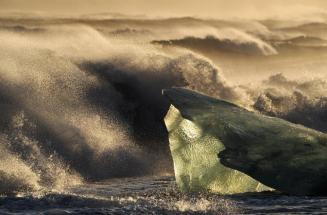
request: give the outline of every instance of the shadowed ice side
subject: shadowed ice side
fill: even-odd
[[[269,117],[246,110],[233,104],[196,93],[192,91],[180,88],[167,89],[162,93],[169,99],[172,105],[165,119],[169,134],[170,146],[174,162],[175,173],[177,182],[183,190],[210,190],[214,192],[229,193],[263,190],[268,188],[261,186],[254,179],[268,186],[287,193],[302,195],[316,195],[327,194],[327,135],[318,131],[277,118]]]

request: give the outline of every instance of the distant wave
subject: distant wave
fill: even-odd
[[[110,34],[119,36],[126,35],[141,35],[152,34],[152,32],[148,30],[142,30],[130,28],[124,28],[122,29],[118,29],[110,32]]]
[[[325,40],[317,37],[305,36],[304,35],[296,37],[286,40],[286,42],[299,43],[322,43],[327,41]]]
[[[326,30],[327,24],[323,22],[308,22],[310,23],[306,23],[293,26],[281,28],[281,29],[286,30],[314,30],[312,29],[318,30],[318,29],[322,30]]]
[[[260,55],[274,55],[278,52],[271,46],[263,43],[259,43],[254,41],[246,41],[242,42],[236,41],[229,39],[219,39],[213,36],[206,36],[205,38],[187,37],[183,39],[163,41],[152,41],[155,43],[165,45],[173,45],[185,47],[190,48],[199,48],[203,50],[206,50],[215,51],[213,50],[237,53],[241,54]]]
[[[45,29],[37,27],[28,27],[20,25],[7,25],[1,26],[0,24],[0,31],[3,30],[11,31],[15,32],[28,33],[32,33],[43,32]]]
[[[292,46],[313,48],[318,47],[316,48],[322,47],[320,48],[327,47],[327,40],[318,37],[301,35],[300,36],[292,37],[288,39],[283,40],[269,41],[276,46]]]

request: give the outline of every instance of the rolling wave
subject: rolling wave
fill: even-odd
[[[238,99],[238,94],[220,77],[219,70],[204,58],[185,52],[177,55],[164,53],[152,46],[125,46],[121,44],[115,44],[92,28],[78,25],[68,27],[50,27],[43,33],[23,35],[16,32],[0,32],[1,45],[0,78],[1,88],[0,103],[2,108],[0,132],[4,137],[2,142],[0,178],[5,181],[4,186],[0,191],[9,192],[44,189],[59,189],[73,183],[79,183],[84,180],[99,180],[113,177],[132,176],[148,174],[159,174],[163,171],[171,171],[168,151],[167,134],[162,120],[170,104],[161,96],[161,89],[176,86],[185,86],[224,98]],[[20,177],[11,170],[10,160],[16,160],[18,170],[24,172]],[[16,184],[9,186],[9,181]]]
[[[188,37],[181,39],[177,40],[159,41],[154,41],[154,43],[165,45],[172,45],[185,47],[198,48],[202,50],[206,50],[237,53],[239,54],[260,55],[264,55],[264,56],[277,54],[277,51],[271,46],[267,44],[256,41],[243,41],[245,42],[234,41],[230,39],[219,39],[213,36],[207,36],[204,38]]]

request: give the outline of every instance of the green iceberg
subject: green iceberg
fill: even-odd
[[[168,98],[172,105],[165,118],[165,123],[169,133],[170,147],[174,163],[174,167],[177,184],[184,191],[206,191],[226,194],[261,191],[274,189],[291,194],[304,195],[318,195],[327,194],[327,135],[321,132],[277,118],[265,116],[258,113],[252,112],[231,103],[213,98],[182,88],[174,88],[162,91],[164,95]]]

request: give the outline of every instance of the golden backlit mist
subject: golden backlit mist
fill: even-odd
[[[48,12],[73,15],[78,14],[108,12],[112,12],[128,14],[140,14],[150,16],[195,16],[221,18],[226,17],[266,18],[267,17],[287,17],[302,16],[309,13],[316,12],[324,12],[327,8],[327,1],[323,0],[261,0],[206,0],[202,1],[194,0],[132,0],[48,0],[0,0],[0,9],[1,13],[10,11],[31,12]]]

